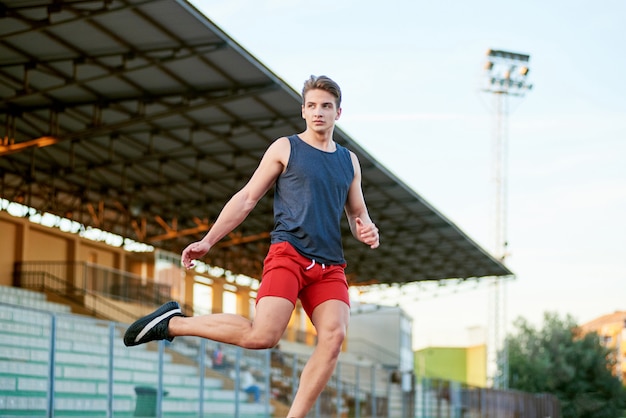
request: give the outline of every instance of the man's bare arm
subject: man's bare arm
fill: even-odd
[[[183,250],[182,257],[183,265],[188,268],[192,267],[194,260],[203,257],[210,249],[216,243],[242,223],[259,201],[273,185],[278,177],[284,169],[289,158],[290,146],[287,138],[279,138],[268,148],[256,170],[246,185],[234,195],[230,199],[223,208],[214,224],[202,240],[192,243]]]
[[[379,230],[370,218],[365,202],[361,185],[361,171],[359,162],[357,156],[351,152],[351,156],[354,169],[354,177],[348,192],[348,196],[345,207],[345,210],[352,234],[358,240],[368,245],[373,249],[379,246]]]

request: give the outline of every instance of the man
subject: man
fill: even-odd
[[[193,260],[200,259],[219,241],[241,223],[270,188],[275,185],[274,207],[275,227],[271,234],[271,246],[265,261],[261,284],[257,294],[255,317],[253,321],[238,315],[224,314],[184,317],[178,304],[170,302],[130,326],[124,338],[126,345],[135,345],[158,339],[172,339],[177,336],[197,336],[250,349],[263,349],[275,347],[286,329],[298,297],[317,331],[318,343],[302,372],[299,386],[287,417],[305,417],[333,373],[344,340],[349,319],[349,300],[341,238],[340,221],[345,211],[353,237],[374,249],[379,246],[379,231],[369,217],[361,187],[361,168],[355,154],[333,141],[334,126],[341,114],[341,92],[339,86],[327,76],[311,76],[303,85],[302,117],[307,122],[305,131],[297,135],[279,138],[270,145],[248,183],[227,202],[213,226],[202,240],[189,245],[182,253],[182,262],[187,269],[193,267]]]
[[[254,403],[258,403],[260,401],[261,393],[261,387],[257,383],[249,367],[243,366],[240,375],[240,386],[243,391],[249,395],[252,395]]]

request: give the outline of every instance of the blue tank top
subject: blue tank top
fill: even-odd
[[[340,225],[350,186],[354,177],[354,170],[349,150],[336,143],[336,152],[325,152],[308,144],[296,135],[288,136],[291,147],[290,155],[286,169],[278,178],[275,185],[274,204],[275,225],[271,235],[271,243],[288,242],[302,255],[317,262],[330,265],[345,264]]]

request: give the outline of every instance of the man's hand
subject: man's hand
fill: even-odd
[[[378,229],[374,223],[364,224],[362,220],[358,217],[354,220],[356,221],[357,235],[358,239],[362,242],[370,246],[373,250],[379,246],[379,234]]]
[[[189,245],[183,250],[182,255],[182,262],[185,268],[189,269],[194,267],[194,261],[203,257],[210,250],[210,245],[202,241],[198,241]]]

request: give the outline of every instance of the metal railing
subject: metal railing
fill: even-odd
[[[21,273],[21,280],[24,288],[55,295],[61,299],[75,304],[82,307],[84,311],[94,317],[101,318],[116,318],[120,321],[125,322],[133,322],[136,318],[136,314],[128,311],[116,304],[110,299],[96,292],[74,286],[66,280],[45,271],[27,271]]]
[[[59,293],[79,292],[83,291],[103,295],[118,300],[149,305],[159,305],[171,299],[171,286],[156,283],[152,280],[128,272],[83,261],[74,262],[56,261],[29,261],[27,262],[16,262],[14,266],[14,285],[22,287],[33,287],[42,284],[41,277],[52,277],[58,279],[48,284],[48,290],[55,290]]]

